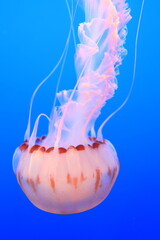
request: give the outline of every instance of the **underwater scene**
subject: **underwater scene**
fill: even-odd
[[[1,109],[0,187],[1,191],[0,234],[3,239],[83,239],[160,239],[159,229],[160,225],[160,191],[159,168],[160,153],[159,140],[160,129],[159,58],[159,26],[160,18],[158,10],[160,6],[158,1],[152,3],[146,0],[81,0],[13,1],[1,1],[0,14],[0,69],[1,91],[0,97]]]

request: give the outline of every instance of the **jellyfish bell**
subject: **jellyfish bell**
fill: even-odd
[[[14,157],[19,159],[19,164],[13,167],[19,184],[26,195],[34,205],[41,209],[52,213],[63,214],[69,214],[81,212],[90,209],[94,207],[104,200],[109,193],[116,179],[119,169],[119,164],[116,152],[109,141],[98,142],[95,138],[89,138],[90,145],[86,145],[70,146],[68,149],[60,147],[56,151],[55,147],[45,148],[43,142],[44,140],[38,141],[39,143],[29,148],[27,141],[21,145],[17,150]]]
[[[92,208],[97,205],[105,199],[109,193],[115,181],[119,171],[119,161],[115,150],[113,146],[108,140],[104,140],[102,134],[100,126],[98,135],[94,129],[95,122],[99,115],[101,109],[107,100],[113,97],[114,93],[117,88],[117,83],[116,76],[118,73],[117,69],[120,64],[126,52],[123,46],[126,36],[126,25],[130,18],[130,12],[125,0],[84,0],[83,5],[85,16],[85,22],[80,24],[78,30],[78,34],[80,42],[76,47],[75,62],[75,66],[77,74],[77,82],[73,90],[64,90],[56,94],[56,99],[60,101],[60,106],[55,107],[55,102],[50,117],[40,113],[35,123],[32,133],[30,135],[30,116],[25,137],[25,141],[21,146],[17,148],[13,157],[13,169],[19,184],[26,195],[33,204],[41,209],[52,213],[63,214],[68,214],[81,212]],[[46,117],[49,122],[48,133],[46,137],[37,138],[37,132],[39,121],[42,116]],[[74,37],[73,23],[75,11],[69,9],[71,24],[71,29]],[[65,60],[66,47],[61,58]],[[46,78],[39,86],[36,90],[48,79]],[[69,38],[71,32],[69,30]]]

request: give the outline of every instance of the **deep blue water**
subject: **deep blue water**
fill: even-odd
[[[62,51],[69,27],[69,18],[64,0],[31,0],[14,1],[8,0],[1,0],[0,5],[0,74],[1,88],[0,95],[1,111],[0,126],[1,132],[0,147],[0,239],[7,239],[75,239],[160,239],[160,182],[159,178],[160,156],[160,78],[159,74],[160,64],[159,58],[160,46],[159,40],[160,36],[159,28],[160,16],[159,12],[160,2],[146,0],[141,25],[139,37],[137,67],[135,83],[131,97],[125,107],[107,123],[104,129],[104,137],[110,140],[117,150],[121,166],[118,178],[110,194],[106,200],[94,209],[83,213],[72,215],[55,215],[44,212],[34,207],[28,200],[21,190],[12,171],[12,156],[15,148],[22,143],[27,121],[30,97],[37,84],[48,74],[56,63]],[[137,25],[141,4],[140,0],[129,1],[133,19],[128,25],[128,34],[126,46],[128,54],[120,68],[120,74],[118,78],[119,86],[114,98],[105,106],[99,119],[98,124],[117,107],[121,104],[128,92],[131,82],[133,67],[134,43]],[[51,109],[55,91],[55,86],[58,75],[58,70],[53,77],[45,84],[36,97],[33,109],[33,122],[37,114],[44,111],[48,114]],[[73,44],[71,44],[61,83],[59,89],[67,89],[72,88],[75,82],[75,75],[73,65]],[[79,9],[74,27],[78,26],[78,21],[83,21],[83,14]],[[46,132],[46,122],[41,121],[39,134]]]

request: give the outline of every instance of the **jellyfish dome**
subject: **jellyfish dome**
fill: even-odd
[[[56,93],[56,98],[59,100],[60,106],[53,106],[50,117],[43,114],[38,116],[31,134],[30,133],[30,121],[25,135],[25,140],[15,151],[13,158],[13,169],[19,184],[23,191],[31,202],[40,209],[53,213],[64,214],[78,213],[93,208],[104,200],[109,193],[115,181],[119,171],[119,161],[115,150],[112,144],[107,140],[103,140],[101,126],[96,133],[94,126],[102,108],[108,99],[112,98],[117,87],[117,80],[118,68],[121,63],[126,51],[123,46],[126,38],[126,24],[131,19],[130,12],[125,0],[82,0],[85,17],[85,21],[79,25],[78,30],[79,43],[76,45],[75,58],[75,65],[77,76],[77,81],[72,90],[66,90]],[[37,138],[37,132],[40,116],[46,116],[49,122],[48,135]],[[73,22],[76,11],[70,11],[71,27],[73,32]],[[76,7],[79,1],[77,0]]]

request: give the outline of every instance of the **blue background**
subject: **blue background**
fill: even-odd
[[[49,73],[59,58],[63,48],[69,27],[69,18],[64,0],[47,0],[43,1],[27,0],[0,0],[0,103],[1,109],[0,130],[0,239],[7,239],[125,239],[160,239],[159,227],[160,230],[160,182],[159,178],[160,156],[160,142],[159,138],[160,130],[160,78],[159,74],[160,64],[159,60],[160,44],[159,40],[160,36],[159,27],[160,17],[160,1],[146,1],[141,26],[138,45],[138,53],[136,77],[133,92],[126,106],[108,122],[104,129],[104,137],[110,140],[117,150],[121,166],[118,178],[110,194],[106,200],[94,209],[83,213],[65,216],[46,213],[34,207],[22,192],[12,171],[12,156],[16,147],[22,143],[27,121],[30,97],[37,84]],[[133,67],[134,43],[140,9],[141,1],[129,1],[133,19],[128,25],[128,34],[126,46],[128,54],[120,68],[119,87],[114,98],[104,108],[98,122],[99,124],[117,107],[121,104],[128,92],[131,82]],[[32,119],[32,124],[37,114],[44,111],[49,114],[54,96],[56,82],[58,75],[58,70],[38,93],[34,103]],[[75,74],[73,66],[73,44],[71,44],[61,83],[60,89],[67,89],[72,88],[75,82]],[[82,11],[78,10],[75,26],[76,29],[79,21],[83,21]],[[46,132],[46,121],[40,123],[40,134]]]

